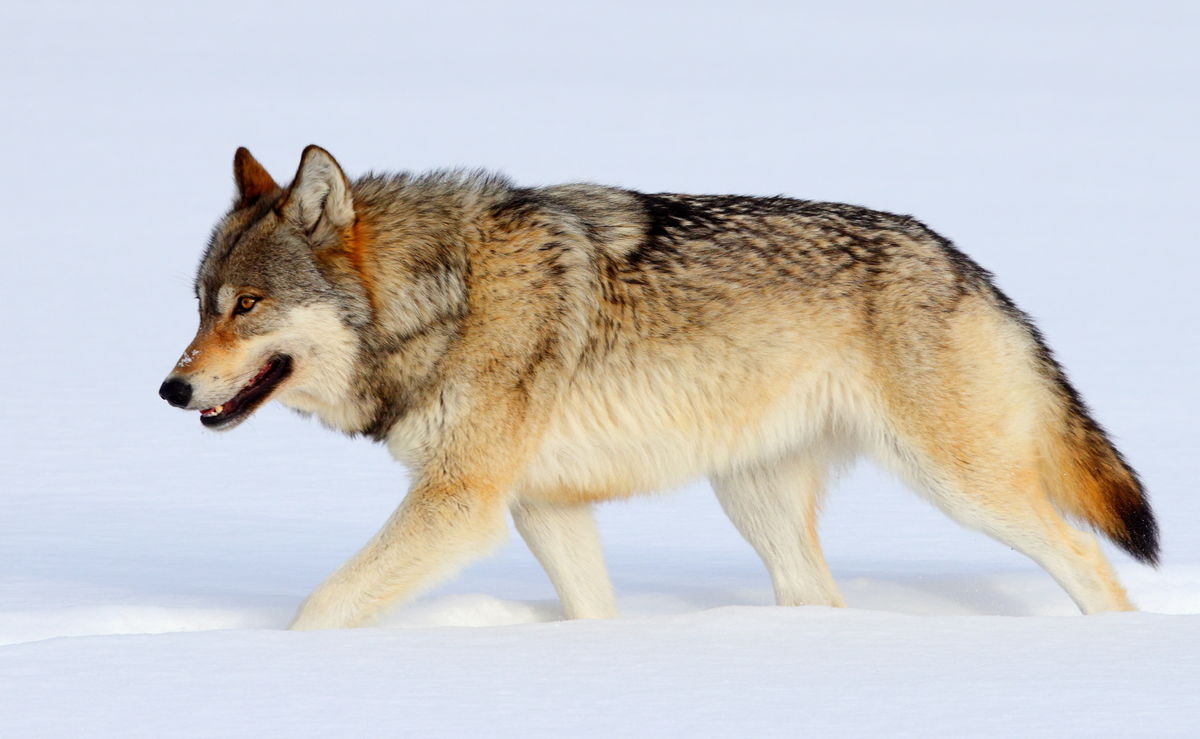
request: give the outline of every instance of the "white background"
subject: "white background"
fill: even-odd
[[[0,8],[3,257],[0,443],[0,616],[0,733],[9,736],[623,734],[963,733],[1187,733],[1200,713],[1193,702],[1200,613],[1200,502],[1194,488],[1197,401],[1196,198],[1200,10],[1184,1],[1121,3],[287,3],[44,3]],[[156,398],[157,386],[195,330],[191,276],[211,226],[232,198],[231,153],[244,144],[283,182],[308,142],[327,147],[350,173],[457,166],[497,168],[525,185],[587,180],[651,191],[775,194],[850,202],[918,216],[996,273],[1000,286],[1037,319],[1074,381],[1145,480],[1162,525],[1164,566],[1155,573],[1109,550],[1136,603],[1152,613],[1080,618],[1051,580],[1018,555],[949,521],[879,473],[857,469],[833,490],[822,527],[826,552],[851,609],[776,609],[762,568],[700,483],[685,491],[603,507],[599,516],[623,620],[563,624],[550,587],[519,539],[438,589],[388,615],[380,629],[324,634],[280,633],[302,596],[370,535],[405,493],[406,476],[381,447],[335,436],[274,406],[220,437]]]

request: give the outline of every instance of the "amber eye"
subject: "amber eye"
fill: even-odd
[[[247,295],[242,295],[237,300],[233,313],[237,315],[243,314],[248,312],[255,306],[259,299],[259,298]]]

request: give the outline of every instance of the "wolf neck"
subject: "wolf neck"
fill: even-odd
[[[507,185],[495,177],[434,175],[420,178],[366,176],[352,185],[357,221],[342,234],[342,246],[324,264],[330,283],[343,285],[349,301],[363,306],[361,319],[347,321],[357,346],[341,402],[310,409],[325,423],[348,433],[364,434],[382,442],[404,418],[421,413],[439,382],[439,362],[453,340],[465,311],[467,254],[479,245],[469,241],[490,203],[504,197]]]

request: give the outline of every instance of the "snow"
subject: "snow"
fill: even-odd
[[[340,3],[58,4],[5,7],[0,28],[3,97],[4,347],[0,357],[0,692],[0,736],[727,735],[1186,735],[1195,732],[1200,622],[1200,499],[1192,491],[1197,443],[1195,236],[1200,11],[1194,3],[932,3],[768,4]],[[783,193],[916,214],[997,274],[1001,287],[1037,319],[1077,385],[1145,479],[1163,528],[1163,567],[1152,571],[1108,550],[1141,613],[1080,617],[1056,584],[1024,558],[952,523],[874,469],[855,469],[833,489],[822,524],[824,547],[849,609],[774,608],[767,575],[702,484],[598,510],[622,618],[605,622],[564,622],[550,586],[519,538],[435,590],[390,612],[377,629],[296,634],[281,630],[308,591],[375,531],[403,495],[407,476],[378,446],[337,436],[272,406],[229,435],[212,434],[154,394],[195,328],[189,282],[209,228],[232,194],[231,154],[244,144],[281,180],[290,176],[306,143],[326,146],[348,170],[489,166],[530,184],[586,179],[652,191]]]
[[[1200,645],[1200,618],[1141,615],[1078,618],[911,617],[861,611],[728,607],[685,615],[481,628],[436,627],[301,634],[264,630],[63,639],[6,648],[0,669],[10,704],[28,710],[6,720],[12,737],[78,730],[134,736],[354,736],[587,735],[604,736],[755,736],[770,728],[780,735],[853,733],[874,735],[985,734],[1033,736],[1145,734],[1147,727],[1163,727],[1163,713],[1185,712],[1194,699],[1192,655]],[[150,732],[138,725],[145,716],[157,717]],[[58,672],[63,662],[79,665],[66,673]]]

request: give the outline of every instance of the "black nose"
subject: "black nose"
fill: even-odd
[[[160,397],[173,406],[182,408],[187,406],[191,398],[192,393],[192,389],[189,383],[174,378],[170,378],[161,385],[159,392]]]

